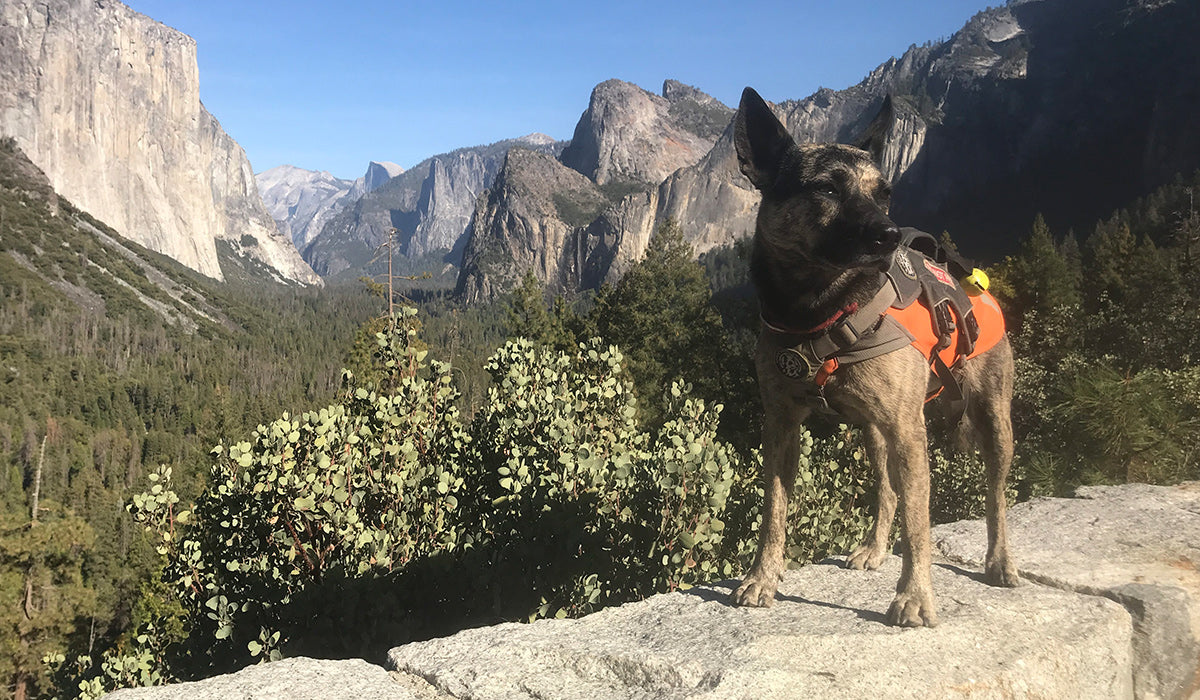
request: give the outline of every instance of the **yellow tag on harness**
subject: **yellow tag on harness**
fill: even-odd
[[[969,296],[978,296],[988,289],[990,282],[986,273],[978,268],[973,268],[972,272],[960,280],[961,285]]]

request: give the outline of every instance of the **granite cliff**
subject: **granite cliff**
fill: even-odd
[[[714,148],[733,115],[733,110],[694,88],[670,79],[664,83],[661,97],[627,82],[612,79],[595,87],[569,146],[563,150],[557,164],[543,159],[538,168],[543,175],[562,167],[586,176],[581,180],[558,174],[553,178],[537,178],[538,186],[528,188],[540,201],[528,206],[517,191],[497,197],[489,193],[487,206],[479,208],[459,275],[457,290],[468,302],[484,301],[507,291],[530,269],[555,292],[598,287],[603,281],[616,279],[642,255],[655,227],[660,200],[659,184],[667,175],[701,160]],[[561,241],[556,250],[535,253],[545,264],[530,268],[526,248],[534,240]],[[528,172],[514,173],[513,179],[522,183],[530,180]],[[526,162],[510,160],[505,166],[527,167]],[[550,236],[530,235],[530,231],[554,231]],[[563,191],[552,190],[556,183],[568,183]]]
[[[575,247],[577,227],[590,221],[608,204],[607,198],[595,183],[557,161],[551,155],[514,147],[508,151],[501,171],[485,197],[480,197],[472,219],[473,234],[466,244],[456,293],[471,302],[490,299],[516,285],[525,272],[531,270],[554,289],[574,288],[578,285],[579,265]]]
[[[501,141],[490,145],[459,149],[427,159],[340,209],[302,249],[304,257],[321,275],[328,277],[354,277],[367,270],[376,248],[384,242],[392,229],[396,230],[399,244],[397,250],[403,265],[416,269],[428,263],[437,268],[447,265],[458,266],[466,241],[466,234],[477,199],[494,181],[509,149],[517,146],[549,153],[561,151],[561,144],[542,134],[533,134],[520,138]]]
[[[646,183],[656,185],[678,168],[695,163],[707,152],[732,116],[732,110],[710,96],[676,81],[666,81],[661,96],[652,94],[633,84],[610,79],[594,88],[587,109],[580,118],[571,141],[561,155],[562,163],[588,177],[599,185]]]
[[[112,0],[6,0],[0,7],[0,136],[9,136],[47,176],[57,192],[134,241],[173,258],[210,277],[224,279],[223,262],[251,267],[277,280],[313,284],[322,283],[278,230],[260,199],[249,162],[243,151],[200,102],[195,41]]]

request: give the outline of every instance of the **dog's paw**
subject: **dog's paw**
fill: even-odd
[[[735,605],[747,607],[771,607],[775,601],[774,597],[777,589],[776,577],[772,577],[751,574],[746,577],[742,583],[730,596],[730,601]]]
[[[937,616],[931,593],[925,591],[911,592],[898,592],[887,612],[886,616],[889,623],[897,626],[910,627],[937,627]]]
[[[878,569],[886,558],[888,553],[885,548],[877,547],[867,544],[863,544],[853,551],[846,560],[846,567],[851,569],[862,570],[874,570]]]
[[[1011,559],[1005,558],[987,561],[985,569],[985,582],[992,586],[1003,587],[1015,587],[1020,585],[1021,581],[1016,568]]]

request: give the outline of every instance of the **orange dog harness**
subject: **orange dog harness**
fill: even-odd
[[[862,307],[848,307],[821,326],[808,332],[796,332],[765,324],[773,334],[786,337],[776,355],[776,366],[785,377],[813,380],[817,387],[819,402],[824,405],[822,391],[826,382],[839,367],[892,352],[910,344],[924,355],[940,385],[926,400],[944,392],[960,403],[964,398],[956,374],[963,362],[994,347],[1005,334],[1005,322],[996,300],[986,292],[970,295],[945,266],[936,262],[922,250],[936,254],[940,250],[931,236],[913,229],[902,229],[902,243],[894,253],[888,271],[881,276],[881,287],[872,300]]]

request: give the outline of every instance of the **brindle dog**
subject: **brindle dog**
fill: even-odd
[[[888,216],[891,187],[875,163],[892,119],[890,100],[869,130],[865,146],[875,154],[845,145],[797,145],[771,109],[753,89],[745,89],[736,118],[735,142],[741,170],[763,194],[753,244],[751,273],[765,324],[788,329],[816,329],[854,302],[864,306],[877,291],[880,272],[887,269],[900,232]],[[937,616],[932,588],[929,507],[930,478],[923,407],[931,380],[930,365],[920,351],[910,347],[842,367],[829,378],[823,390],[827,404],[851,422],[863,426],[867,454],[880,483],[874,530],[848,557],[847,567],[876,570],[887,556],[890,531],[899,496],[903,563],[895,597],[886,615],[890,623],[905,626],[936,626]],[[749,573],[730,598],[738,605],[771,606],[784,569],[785,519],[800,457],[799,428],[813,409],[817,388],[812,380],[787,378],[776,366],[776,355],[787,339],[764,327],[757,344],[756,363],[765,415],[763,441],[765,502],[757,557]],[[971,398],[961,429],[973,429],[987,465],[987,532],[986,581],[997,586],[1017,586],[1019,577],[1008,551],[1005,518],[1005,483],[1013,452],[1010,413],[1014,370],[1010,344],[1007,339],[967,362],[961,379]]]

